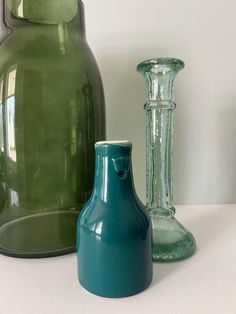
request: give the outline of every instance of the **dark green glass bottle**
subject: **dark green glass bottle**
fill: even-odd
[[[4,18],[5,32],[0,45],[0,252],[7,255],[19,257],[44,257],[65,254],[75,250],[75,232],[78,213],[90,195],[92,189],[94,172],[94,143],[105,138],[105,114],[103,88],[96,62],[87,44],[85,36],[83,5],[81,1],[73,0],[4,0]]]

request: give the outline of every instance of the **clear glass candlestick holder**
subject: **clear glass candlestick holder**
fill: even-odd
[[[137,70],[144,75],[147,83],[147,101],[145,107],[147,120],[146,127],[147,140],[146,138],[147,150],[147,178],[146,182],[147,208],[152,220],[153,236],[153,261],[169,262],[184,259],[192,255],[196,249],[196,243],[193,236],[175,217],[175,209],[173,205],[173,113],[176,106],[173,95],[173,90],[174,80],[178,72],[184,68],[184,63],[180,60],[172,58],[159,58],[145,61],[139,64]]]

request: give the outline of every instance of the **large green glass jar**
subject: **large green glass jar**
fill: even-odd
[[[87,44],[85,36],[83,6],[82,1],[72,0],[4,0],[4,19],[5,31],[0,46],[0,252],[6,255],[21,257],[44,257],[65,254],[75,250],[75,233],[78,214],[90,195],[92,189],[95,159],[94,152],[94,142],[105,139],[105,114],[103,88],[96,62]]]

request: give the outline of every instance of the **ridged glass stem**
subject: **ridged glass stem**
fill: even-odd
[[[147,186],[147,206],[150,212],[159,211],[168,214],[172,213],[173,204],[172,167],[173,137],[173,110],[175,106],[174,102],[170,100],[165,101],[159,100],[157,101],[153,101],[147,102],[145,108],[147,112]]]
[[[173,186],[172,188],[173,165],[172,161],[173,157],[173,112],[175,108],[173,93],[173,85],[176,74],[184,67],[184,63],[180,60],[173,58],[159,58],[155,59],[147,60],[138,65],[137,70],[143,74],[147,83],[147,102],[145,107],[147,118],[147,208],[150,214],[152,222],[152,237],[153,261],[169,262],[183,259],[192,255],[196,249],[196,243],[191,233],[174,217],[175,211],[173,204]]]
[[[147,206],[150,213],[154,214],[157,212],[161,214],[168,215],[172,214],[174,210],[173,205],[172,167],[173,143],[173,111],[175,108],[175,104],[173,100],[173,85],[176,72],[167,68],[162,66],[158,68],[158,72],[153,71],[146,72],[145,76],[147,83],[147,89],[148,99],[145,107],[147,118],[147,184]]]

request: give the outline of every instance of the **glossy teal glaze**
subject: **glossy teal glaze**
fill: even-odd
[[[135,191],[133,180],[131,158],[132,143],[125,141],[119,142],[99,142],[95,144],[96,154],[96,167],[94,187],[91,198],[85,206],[78,220],[77,234],[78,272],[80,284],[89,291],[100,296],[117,298],[133,295],[142,291],[151,283],[152,277],[151,227],[150,221],[145,208],[138,198]]]

